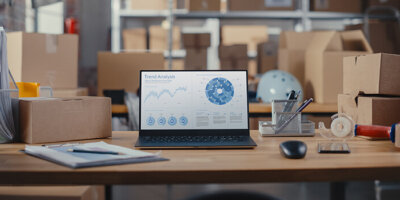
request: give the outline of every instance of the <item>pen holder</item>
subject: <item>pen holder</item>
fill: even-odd
[[[272,100],[272,121],[259,121],[259,131],[262,136],[315,136],[315,123],[308,121],[302,121],[301,112],[295,112],[298,108],[298,100]]]

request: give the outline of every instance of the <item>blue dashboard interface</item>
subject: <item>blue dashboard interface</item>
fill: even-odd
[[[161,129],[165,130],[194,129],[248,129],[247,79],[247,75],[245,71],[143,71],[141,74],[141,110],[140,114],[141,124],[141,130],[152,130]]]

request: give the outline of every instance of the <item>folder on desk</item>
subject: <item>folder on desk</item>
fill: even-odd
[[[77,144],[67,144],[44,146],[40,146],[26,145],[25,149],[25,153],[40,158],[62,165],[72,168],[79,168],[101,166],[122,164],[137,163],[145,162],[164,161],[169,159],[162,158],[159,154],[155,154],[131,149],[115,145],[108,144],[104,142],[92,142],[94,143]],[[118,155],[111,154],[95,153],[90,153],[74,152],[69,150],[76,148],[83,149],[97,149],[106,150],[112,152],[117,152]]]

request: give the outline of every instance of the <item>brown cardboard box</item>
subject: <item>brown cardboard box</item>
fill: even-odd
[[[368,0],[367,6],[371,7],[372,6],[391,6],[398,9],[400,8],[400,1],[398,0]]]
[[[230,59],[224,59],[220,60],[220,65],[221,70],[248,70],[248,66],[249,62],[248,58],[232,58]]]
[[[112,132],[111,125],[111,99],[104,97],[76,97],[73,98],[20,99],[19,103],[20,125],[21,140],[26,143],[42,143],[89,139],[110,137]]]
[[[343,89],[343,58],[347,56],[352,56],[372,53],[372,49],[361,31],[346,31],[342,32],[328,31],[316,33],[306,51],[305,84],[306,90],[305,88],[306,97],[314,97],[315,102],[320,103],[337,103],[337,95],[342,93]]]
[[[357,96],[341,94],[338,97],[338,109],[339,113],[345,113],[352,117],[357,124],[368,125],[378,125],[389,126],[395,123],[398,123],[400,118],[400,97],[385,97],[363,96]]]
[[[222,59],[229,59],[234,57],[239,58],[247,59],[248,58],[247,53],[247,45],[245,44],[237,44],[235,45],[220,45],[219,48],[219,58]]]
[[[304,79],[305,75],[305,52],[312,39],[314,35],[314,32],[301,32],[285,31],[280,34],[279,42],[278,59],[278,69],[284,71],[288,72],[297,78],[297,79],[304,89],[305,89]]]
[[[346,114],[353,119],[356,123],[358,122],[357,103],[357,96],[345,94],[338,94],[338,113],[344,113]]]
[[[210,42],[211,36],[209,33],[185,33],[183,34],[182,35],[182,42],[184,47],[187,48],[192,48],[196,49],[201,48],[206,48],[210,46]]]
[[[139,76],[140,70],[148,69],[151,70],[164,70],[164,58],[163,53],[135,52],[116,53],[106,52],[98,52],[98,95],[102,97],[104,89],[124,89],[128,92],[136,93],[139,86]]]
[[[142,28],[136,28],[134,29],[127,29],[123,30],[122,34],[123,40],[124,49],[126,50],[130,50],[135,49],[133,50],[139,49],[144,50],[142,49],[147,49],[147,42],[146,29]]]
[[[370,20],[368,25],[369,25],[368,35],[369,37],[369,41],[374,52],[381,53],[385,53],[400,54],[400,27],[398,22],[390,21]],[[359,24],[355,25],[350,25],[346,26],[346,30],[364,30],[364,24]]]
[[[81,88],[71,89],[55,89],[51,92],[53,92],[53,97],[71,97],[84,96],[88,96],[88,88],[82,87]]]
[[[207,48],[202,48],[198,49],[186,49],[185,65],[185,69],[188,70],[206,70],[207,68]]]
[[[78,36],[71,34],[56,35],[50,34],[27,33],[21,32],[11,32],[7,34],[7,43],[8,65],[11,72],[16,82],[37,82],[44,86],[49,86],[53,88],[76,88],[78,83]]]
[[[270,40],[270,41],[262,43],[257,44],[257,72],[260,73],[264,73],[270,70],[278,69],[277,68],[277,54],[278,46],[277,42],[273,41]]]
[[[185,3],[185,7],[190,11],[220,11],[221,7],[221,1],[219,0],[186,0]]]
[[[184,67],[184,59],[173,59],[172,62],[172,70],[182,70],[186,69]],[[165,65],[164,69],[166,70],[169,70],[168,65],[168,60],[167,58],[164,62],[164,67]]]
[[[168,38],[168,30],[163,28],[160,26],[150,26],[149,31],[149,39],[150,49],[153,50],[168,50],[167,40]],[[181,31],[179,27],[174,25],[173,30],[172,49],[176,50],[181,49]]]
[[[248,63],[247,67],[248,65],[247,72],[248,70],[248,75],[252,76],[256,76],[257,74],[257,63],[256,59],[248,59]]]
[[[257,44],[261,42],[266,42],[268,39],[267,28],[266,26],[250,25],[245,26],[227,25],[228,26],[223,26],[221,30],[221,44],[224,45],[247,44],[249,46],[247,47],[249,51],[256,51],[257,49]]]
[[[400,55],[384,54],[378,53],[380,54],[372,54],[368,55],[347,57],[343,59],[343,93],[356,95],[360,93],[365,94],[376,94],[400,96]]]
[[[245,0],[247,1],[239,0],[228,0],[227,4],[229,12],[230,11],[246,11],[267,10],[294,10],[296,9],[295,0]]]
[[[244,69],[247,70],[248,68],[249,60],[247,54],[247,45],[243,44],[238,44],[234,45],[220,45],[219,48],[219,53],[220,63],[221,69],[226,70]]]
[[[320,11],[339,12],[360,13],[362,12],[363,5],[362,0],[311,0],[310,3],[310,10],[313,11]]]
[[[27,200],[25,199],[34,200],[105,200],[104,191],[104,186],[0,186],[0,199],[17,200]]]
[[[146,1],[140,0],[130,0],[130,5],[132,10],[166,10],[168,7],[168,1],[164,0],[144,0]]]

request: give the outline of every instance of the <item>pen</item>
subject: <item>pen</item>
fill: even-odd
[[[295,114],[294,114],[286,121],[278,128],[277,128],[275,132],[279,132],[289,124],[297,115],[297,113],[298,113],[304,110],[313,100],[313,98],[311,98],[306,101],[297,109]]]
[[[99,151],[91,150],[75,149],[68,149],[67,151],[71,152],[82,153],[86,153],[101,154],[106,154],[119,155],[119,153],[118,152],[108,151]]]

